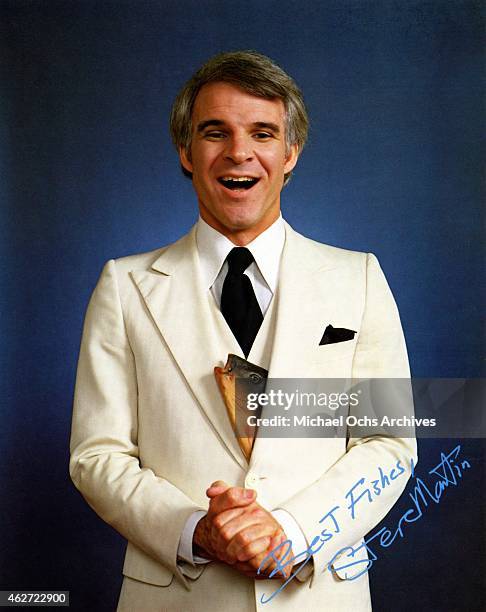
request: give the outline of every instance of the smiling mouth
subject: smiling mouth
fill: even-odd
[[[248,190],[252,188],[259,180],[258,178],[250,177],[222,177],[217,179],[220,184],[224,186],[224,187],[233,191],[242,190]]]

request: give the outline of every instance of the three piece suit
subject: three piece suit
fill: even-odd
[[[342,508],[339,532],[313,556],[314,573],[307,582],[292,581],[269,604],[260,603],[278,587],[277,581],[252,580],[219,563],[181,569],[177,554],[180,534],[190,514],[208,507],[205,489],[215,480],[256,489],[258,502],[269,510],[280,508],[292,514],[310,543],[321,530],[320,518],[335,505],[342,506],[348,490],[358,479],[373,480],[380,466],[393,467],[399,460],[406,468],[416,456],[415,440],[376,436],[365,438],[256,438],[250,461],[246,461],[231,427],[213,375],[213,366],[224,364],[228,353],[243,354],[210,293],[202,286],[195,229],[168,248],[107,262],[91,299],[86,316],[77,377],[71,445],[71,474],[74,482],[92,508],[128,540],[119,610],[145,610],[234,612],[315,610],[326,609],[334,612],[371,609],[367,574],[345,581],[341,571],[331,572],[326,565],[338,550],[356,544],[384,517],[405,487],[406,477],[386,489],[372,503],[362,504],[355,520]],[[407,354],[397,308],[375,256],[331,247],[306,239],[286,224],[278,287],[247,360],[268,369],[270,378],[403,378],[409,376]],[[358,331],[352,340],[322,345],[318,344],[327,325]]]

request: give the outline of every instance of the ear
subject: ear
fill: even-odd
[[[299,149],[297,144],[292,144],[286,158],[284,168],[284,175],[292,171],[296,165],[299,155]]]
[[[191,173],[193,172],[193,167],[191,162],[184,147],[180,147],[179,150],[179,154],[180,162],[184,169]]]

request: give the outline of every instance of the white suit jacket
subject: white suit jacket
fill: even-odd
[[[193,511],[208,508],[205,490],[215,479],[256,489],[259,502],[268,509],[283,508],[297,520],[309,543],[322,529],[318,520],[336,504],[342,504],[346,492],[359,478],[375,479],[379,465],[393,467],[399,459],[405,467],[415,455],[415,440],[374,437],[366,439],[257,439],[249,466],[239,448],[213,377],[213,365],[223,365],[229,352],[242,353],[209,292],[202,288],[194,230],[167,248],[107,262],[91,299],[86,316],[78,368],[72,428],[70,473],[74,482],[92,508],[128,540],[123,574],[144,583],[163,587],[161,610],[243,610],[352,610],[370,609],[367,574],[351,582],[327,570],[327,562],[341,548],[355,544],[383,518],[403,490],[406,478],[387,489],[371,504],[360,506],[359,521],[343,515],[340,532],[314,556],[314,574],[303,585],[294,580],[269,604],[260,603],[279,586],[275,581],[252,581],[220,563],[194,569],[191,578],[183,575],[177,563],[177,549],[182,528]],[[409,377],[407,354],[396,305],[375,256],[321,245],[296,233],[287,225],[275,306],[276,325],[268,376],[275,378]],[[358,331],[354,340],[319,346],[323,331],[329,324]]]

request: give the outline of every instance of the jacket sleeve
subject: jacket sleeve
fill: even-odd
[[[137,440],[137,407],[138,397],[135,361],[127,338],[118,287],[115,262],[111,260],[107,263],[91,298],[85,320],[77,373],[72,424],[70,474],[75,485],[98,515],[149,556],[173,572],[187,586],[177,563],[177,551],[180,535],[189,516],[201,508],[168,481],[155,475],[152,470],[140,467]]]
[[[375,435],[370,437],[348,439],[347,452],[325,473],[315,482],[280,506],[292,514],[301,527],[309,543],[326,528],[334,535],[324,543],[320,541],[314,549],[320,549],[313,555],[315,581],[327,570],[329,562],[343,549],[356,546],[387,514],[401,494],[410,475],[411,461],[417,462],[415,439]],[[365,305],[352,370],[353,379],[406,379],[410,377],[406,348],[398,312],[394,299],[375,256],[369,253],[366,268],[366,290]],[[371,481],[376,480],[380,467],[386,472],[403,468],[404,472],[377,495],[373,494]],[[338,577],[349,578],[362,572],[366,562],[366,551],[363,547],[355,558],[346,560],[348,564],[358,559],[365,559],[354,568],[343,572],[336,570]],[[355,498],[368,487],[372,495],[365,494],[351,513],[349,490],[363,478],[362,484],[353,492]],[[339,525],[337,534],[332,517],[320,522],[323,516],[334,507],[338,507],[333,515]],[[406,410],[413,417],[413,403],[410,394],[406,393],[403,401],[407,402]],[[334,567],[341,565],[337,557]]]

